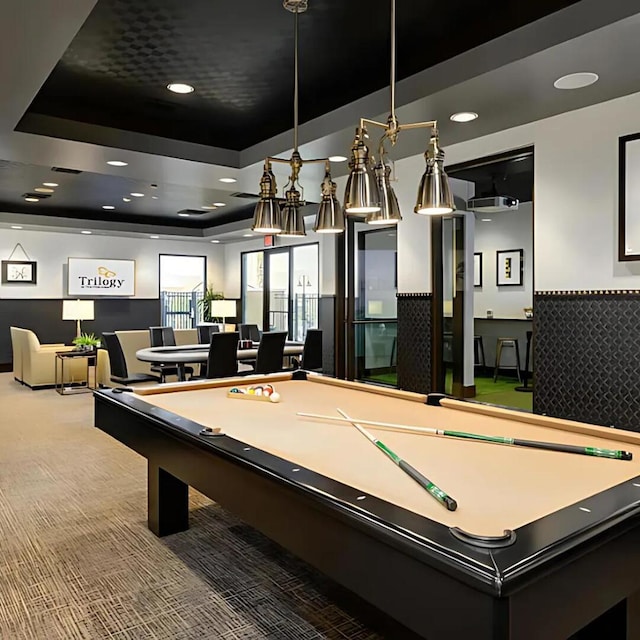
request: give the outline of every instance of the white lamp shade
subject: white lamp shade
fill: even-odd
[[[63,300],[62,315],[62,320],[94,320],[94,300]]]
[[[224,318],[231,317],[235,317],[237,309],[235,300],[212,300],[211,303],[211,317],[220,317]]]

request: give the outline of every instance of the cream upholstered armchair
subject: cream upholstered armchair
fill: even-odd
[[[10,327],[13,353],[13,366],[14,378],[33,389],[54,386],[55,380],[56,352],[73,350],[73,346],[66,346],[62,343],[48,344],[41,344],[34,332],[26,329]],[[77,361],[73,359],[65,363],[65,382],[86,381],[86,363],[82,358]]]

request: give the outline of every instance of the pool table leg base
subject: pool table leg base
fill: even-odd
[[[160,537],[187,530],[189,526],[188,515],[188,485],[183,482],[150,460],[148,460],[148,527],[155,535]]]

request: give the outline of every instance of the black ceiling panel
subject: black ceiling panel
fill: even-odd
[[[30,106],[30,112],[238,151],[291,128],[293,81],[293,15],[283,9],[279,0],[100,0]],[[389,0],[310,0],[308,12],[300,16],[300,112],[302,123],[389,85]],[[404,78],[571,4],[576,0],[495,0],[491,3],[478,0],[398,0],[398,78]],[[172,81],[194,84],[196,93],[175,96],[164,88]]]

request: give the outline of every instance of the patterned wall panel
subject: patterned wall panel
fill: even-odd
[[[332,295],[322,295],[319,300],[319,327],[323,332],[323,373],[330,375],[335,375],[335,307],[336,297]]]
[[[398,295],[397,315],[398,319],[398,356],[397,361],[398,385],[401,389],[424,393],[430,391],[431,381],[431,330],[432,322],[431,317],[432,299],[430,293],[403,293]]]
[[[640,431],[640,291],[562,291],[558,292],[541,292],[535,294],[534,351],[534,412],[598,424]]]

